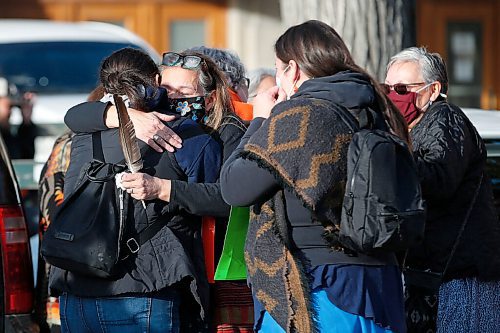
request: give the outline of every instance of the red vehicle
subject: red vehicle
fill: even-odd
[[[0,135],[0,274],[0,332],[37,332],[38,328],[31,318],[34,301],[33,270],[27,226],[23,210],[19,188],[12,165],[3,140]]]

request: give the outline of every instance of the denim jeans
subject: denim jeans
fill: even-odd
[[[170,291],[158,297],[138,296],[95,298],[84,298],[65,293],[59,297],[61,321],[61,332],[82,333],[98,332],[103,333],[143,333],[170,332],[179,333],[179,307],[180,299],[176,291]]]

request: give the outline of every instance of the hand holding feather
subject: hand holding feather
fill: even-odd
[[[135,173],[139,171],[143,168],[143,162],[138,143],[136,138],[134,126],[129,116],[125,105],[122,98],[118,95],[114,93],[113,97],[115,106],[117,110],[119,129],[119,137],[126,164],[131,173]],[[144,208],[146,209],[145,201],[141,200]]]

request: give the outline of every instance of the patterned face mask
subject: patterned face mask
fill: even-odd
[[[170,111],[173,112],[178,113],[182,116],[186,116],[190,117],[195,121],[201,123],[206,123],[207,119],[205,105],[205,96],[195,96],[197,97],[174,98],[169,99],[170,107]]]

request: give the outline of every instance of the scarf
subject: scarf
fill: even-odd
[[[340,105],[309,98],[293,98],[275,106],[270,116],[244,147],[243,158],[254,160],[262,167],[268,168],[285,190],[291,190],[313,214],[313,219],[321,223],[325,229],[324,238],[329,242],[329,236],[338,230],[342,200],[344,193],[347,168],[346,158],[348,147],[353,133],[344,120],[349,111]],[[288,230],[286,209],[283,190],[261,205],[256,205],[252,208],[249,227],[245,247],[245,257],[249,278],[254,294],[280,326],[289,332],[316,332],[314,305],[310,298],[311,291],[307,272],[311,267],[293,246]]]

